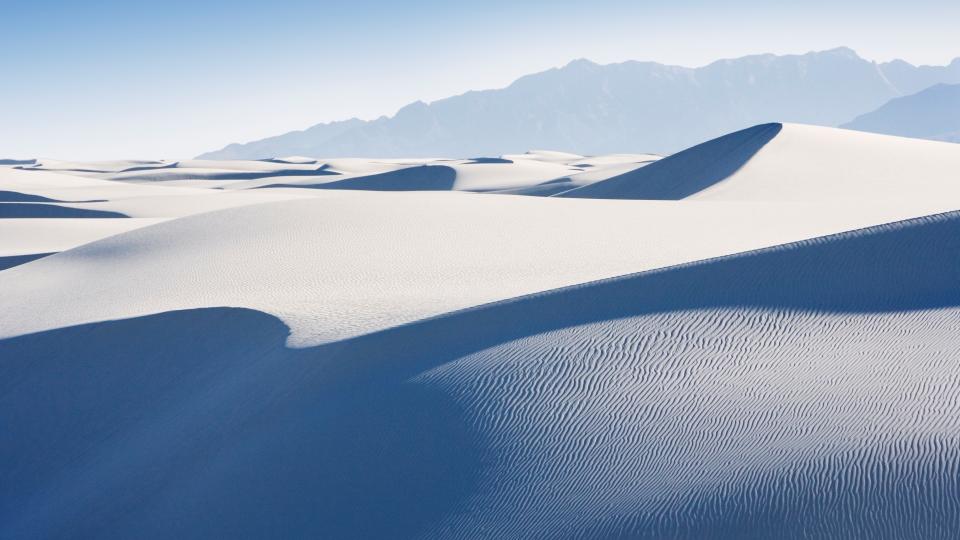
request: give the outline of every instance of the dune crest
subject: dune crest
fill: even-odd
[[[709,141],[663,159],[646,167],[556,195],[560,197],[586,198],[790,202],[807,202],[928,200],[942,198],[960,201],[960,185],[955,172],[960,169],[960,145],[796,124],[765,124],[740,131]]]

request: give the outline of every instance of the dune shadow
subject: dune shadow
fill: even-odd
[[[301,185],[273,184],[265,187],[294,187],[318,189],[336,189],[382,191],[447,191],[452,190],[456,179],[456,171],[451,167],[443,165],[420,165],[372,175],[351,178],[313,185]]]
[[[27,202],[0,202],[0,219],[17,218],[127,218],[127,216],[118,212],[61,206],[54,204]]]
[[[295,160],[297,159],[292,160],[280,158],[264,158],[256,160],[257,161],[268,163],[289,164],[316,164],[318,160],[310,158],[311,159]],[[325,168],[328,165],[324,165]]]
[[[511,164],[515,162],[509,159],[496,157],[479,157],[475,158],[472,158],[464,164]]]
[[[124,173],[135,171],[167,170],[154,175],[144,174],[131,177],[128,180],[151,181],[205,180],[217,181],[230,180],[252,180],[277,177],[300,177],[307,178],[333,176],[337,176],[341,173],[328,170],[326,165],[317,169],[288,169],[269,171],[223,171],[213,172],[179,171],[175,168],[171,169],[178,172],[169,172],[170,167],[161,167],[153,168],[149,167],[138,169],[128,169],[120,172]]]
[[[334,171],[328,170],[326,165],[316,169],[305,170],[303,169],[290,169],[271,171],[242,171],[238,172],[209,174],[204,176],[205,179],[220,180],[249,180],[276,177],[314,177],[337,176],[341,174]]]
[[[351,538],[366,537],[410,537],[458,507],[471,494],[484,467],[479,436],[452,398],[433,387],[410,382],[416,375],[479,350],[556,329],[647,314],[733,307],[857,313],[930,309],[960,305],[960,212],[953,212],[721,258],[594,282],[468,309],[350,339],[306,349],[286,349],[287,328],[271,315],[238,308],[196,309],[55,330],[0,341],[0,423],[6,430],[0,451],[0,535],[14,537],[91,537],[186,538],[252,536]],[[725,522],[721,511],[713,525],[734,534],[743,523]],[[737,494],[727,493],[711,505],[738,504]],[[741,516],[768,511],[776,523],[778,509],[754,509]],[[853,503],[871,504],[871,499],[851,496]]]
[[[100,199],[96,200],[70,201],[49,198],[43,196],[11,191],[6,191],[0,190],[0,203],[21,202],[39,202],[62,203],[83,203],[106,202],[106,200]]]
[[[189,310],[67,328],[0,341],[0,424],[4,428],[0,459],[0,536],[23,538],[57,537],[140,538],[281,537],[365,538],[410,537],[470,493],[478,470],[476,447],[455,403],[438,391],[398,379],[365,376],[350,369],[348,381],[325,349],[294,350],[284,347],[288,329],[274,317],[246,309],[218,308]]]
[[[0,202],[65,202],[41,196],[11,191],[6,191],[0,190]]]
[[[0,271],[24,264],[28,262],[42,258],[54,253],[40,253],[38,254],[33,254],[10,256],[0,256]]]
[[[678,200],[688,197],[733,175],[782,130],[782,124],[772,123],[752,127],[705,142],[635,170],[595,183],[557,195],[557,197],[612,199]]]
[[[119,170],[120,171],[106,170],[95,170],[83,171],[86,172],[121,173],[154,170],[174,169],[179,165],[175,162],[171,163],[164,163],[158,162],[154,164],[139,165]]]

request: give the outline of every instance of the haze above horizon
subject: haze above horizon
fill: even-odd
[[[960,18],[960,3],[943,1],[830,3],[819,0],[785,7],[744,0],[718,6],[702,1],[681,1],[668,6],[613,0],[603,0],[587,6],[572,2],[528,2],[520,7],[504,1],[451,4],[429,1],[400,6],[383,0],[359,0],[348,5],[299,1],[271,2],[143,2],[136,5],[115,1],[72,3],[43,0],[4,7],[5,30],[0,36],[0,59],[8,71],[0,91],[0,157],[83,159],[132,158],[183,158],[233,142],[251,140],[328,121],[357,117],[368,119],[392,113],[414,100],[432,101],[471,90],[503,87],[521,76],[585,58],[602,64],[637,59],[689,66],[752,54],[797,54],[847,45],[869,60],[884,61],[900,58],[915,64],[945,64],[957,55],[954,22]]]

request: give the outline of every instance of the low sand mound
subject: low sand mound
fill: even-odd
[[[509,157],[486,157],[467,159],[341,159],[319,160],[299,157],[248,161],[242,160],[187,160],[175,162],[103,162],[79,163],[44,160],[19,171],[41,172],[130,183],[193,188],[237,190],[268,188],[304,188],[388,191],[444,191],[449,190],[482,192],[530,190],[531,194],[545,191],[539,186],[547,182],[565,180],[563,189],[567,190],[626,173],[657,159],[649,154],[619,154],[589,157],[556,152],[541,151]],[[554,185],[548,194],[557,191]]]
[[[551,163],[560,163],[567,164],[585,158],[581,155],[566,152],[547,150],[531,150],[521,154],[509,154],[501,156],[506,159],[517,160],[530,160]]]
[[[327,182],[308,186],[319,189],[356,190],[383,191],[446,191],[452,189],[457,176],[455,170],[450,167],[442,165],[420,165],[377,174]],[[274,184],[266,187],[298,187],[291,184]],[[301,184],[299,187],[308,187]]]
[[[283,157],[271,158],[260,160],[261,161],[274,163],[295,164],[314,164],[318,163],[318,160],[309,157],[297,156],[285,156]]]
[[[285,349],[286,327],[267,315],[242,309],[200,309],[66,328],[0,341],[0,415],[7,441],[0,448],[0,535],[8,537],[189,538],[264,536],[337,538],[360,537],[610,537],[943,538],[960,526],[960,484],[954,471],[960,445],[960,343],[960,267],[953,263],[960,246],[960,215],[953,213],[569,288],[458,312],[337,343],[306,349]]]
[[[44,171],[3,168],[0,172],[0,258],[0,269],[6,269],[54,252],[58,252],[119,233],[154,224],[167,219],[237,206],[309,197],[311,192],[285,190],[228,192],[217,190],[133,184]]]
[[[77,208],[53,204],[33,202],[24,203],[14,202],[0,202],[0,219],[25,218],[124,218],[129,216],[116,212],[84,208]]]
[[[166,161],[144,160],[128,160],[94,161],[81,162],[49,159],[35,159],[22,162],[20,168],[27,169],[45,170],[53,172],[78,173],[89,172],[117,172],[134,168],[145,168],[167,167],[172,164]]]
[[[791,124],[765,124],[727,135],[691,148],[635,171],[558,195],[562,197],[675,200],[687,198],[710,200],[748,201],[851,201],[949,198],[960,202],[960,146],[937,142],[908,139],[831,128]]]
[[[367,172],[360,168],[352,173],[344,171],[341,176],[324,179],[299,178],[241,183],[228,187],[234,189],[290,187],[379,191],[460,191],[487,192],[528,189],[545,182],[581,173],[584,169],[564,164],[528,159],[509,160],[500,158],[482,158],[465,160],[432,160],[424,163],[406,164],[395,163],[388,169],[384,170],[385,163],[372,163]],[[613,172],[604,177],[602,171],[613,170],[623,165],[613,164],[601,168],[596,172],[604,178],[611,176]]]

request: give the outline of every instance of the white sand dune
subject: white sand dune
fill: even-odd
[[[768,124],[744,130],[663,159],[641,154],[589,157],[545,151],[476,159],[351,160],[296,158],[232,163],[53,163],[0,167],[0,212],[102,211],[131,217],[0,219],[0,294],[0,537],[193,538],[258,537],[389,538],[950,538],[960,526],[960,363],[960,213],[960,156],[952,145],[788,124]],[[133,179],[129,173],[167,174],[213,171],[208,177]],[[299,167],[334,173],[310,177],[291,173]]]
[[[546,195],[603,179],[646,164],[649,155],[617,155],[588,158],[567,154],[543,152],[523,155],[523,159],[483,158],[466,160],[428,159],[395,159],[391,160],[345,159],[320,160],[298,157],[251,161],[223,161],[189,160],[176,162],[142,161],[70,162],[46,159],[11,162],[0,169],[0,220],[40,219],[61,221],[36,224],[35,247],[25,246],[34,241],[26,230],[16,228],[17,235],[0,236],[0,252],[7,253],[3,269],[25,261],[21,256],[56,252],[107,236],[109,231],[122,232],[166,218],[173,218],[243,205],[316,196],[315,192],[295,188],[386,190],[528,191],[532,194]],[[125,218],[141,218],[121,224],[79,225],[75,232],[62,234],[59,240],[51,243],[51,230],[68,228],[79,219]]]
[[[4,372],[0,413],[7,435],[0,488],[0,526],[6,536],[129,538],[260,536],[309,537],[612,537],[943,538],[960,526],[960,484],[955,473],[960,430],[957,394],[960,317],[955,254],[960,247],[960,217],[953,214],[584,285],[459,312],[342,342],[306,349],[284,348],[285,327],[258,312],[232,309],[190,310],[75,327],[0,341]]]
[[[420,190],[495,191],[529,189],[548,182],[565,181],[566,190],[625,173],[656,160],[658,156],[646,154],[618,154],[588,157],[558,152],[539,151],[509,157],[462,159],[327,159],[297,158],[243,161],[211,160],[189,160],[174,162],[139,162],[127,161],[82,163],[39,160],[34,164],[13,170],[19,173],[43,171],[74,176],[131,183],[195,188],[240,190],[269,187],[308,187],[330,189],[353,189],[407,191]]]
[[[392,193],[330,191],[309,199],[251,206],[182,218],[91,244],[0,274],[0,338],[72,325],[201,307],[246,307],[275,315],[291,327],[290,345],[307,346],[350,337],[458,309],[563,286],[727,254],[943,211],[948,206],[937,202],[912,205],[717,204],[705,202],[571,200],[453,193]],[[72,310],[58,309],[69,295]]]
[[[584,169],[566,162],[546,161],[531,158],[511,159],[505,157],[458,160],[438,159],[426,160],[410,163],[390,163],[372,160],[365,166],[348,162],[344,168],[338,167],[337,160],[331,160],[330,170],[339,175],[314,178],[308,176],[270,177],[224,186],[230,189],[247,189],[265,187],[309,187],[329,189],[355,189],[381,191],[440,191],[447,190],[483,192],[530,188],[543,183],[582,173]],[[600,166],[591,179],[585,178],[581,184],[607,178],[616,174],[624,167],[622,163],[614,161]],[[581,156],[571,156],[570,160],[578,160]],[[634,164],[630,170],[640,165]],[[610,170],[605,176],[602,172]]]
[[[646,199],[695,199],[725,201],[856,201],[948,198],[960,202],[960,149],[957,145],[797,124],[765,124],[721,137],[671,156],[643,169],[558,195],[564,197]]]
[[[170,166],[171,162],[160,160],[120,160],[98,161],[71,161],[43,158],[32,160],[28,164],[19,164],[23,168],[44,170],[58,172],[80,173],[85,172],[117,172],[130,169],[143,167],[154,168]]]
[[[157,223],[166,219],[244,205],[311,197],[311,192],[284,190],[228,192],[218,190],[135,184],[89,178],[71,174],[0,167],[0,259],[0,270],[28,260],[21,256],[47,254],[61,251],[116,234]],[[117,167],[130,164],[110,162]]]

